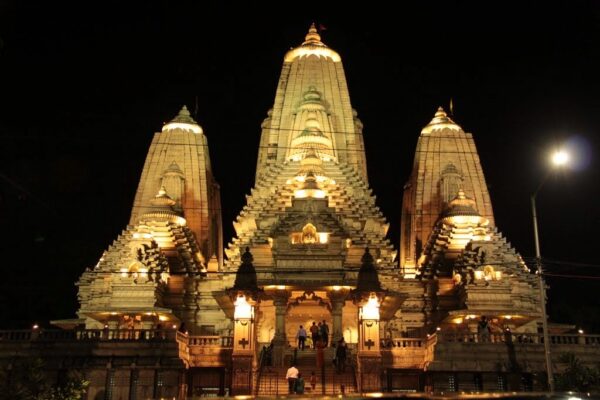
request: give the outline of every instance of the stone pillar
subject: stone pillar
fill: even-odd
[[[336,343],[343,337],[342,314],[344,303],[344,299],[331,296],[331,301],[332,307],[331,311],[332,317],[332,343]]]
[[[196,313],[198,309],[198,297],[197,284],[194,278],[190,277],[185,277],[183,282],[184,286],[184,292],[183,299],[184,307],[180,311],[182,319],[186,326],[186,327],[190,334],[197,334],[198,322],[196,318],[197,314]]]
[[[358,366],[360,379],[359,384],[361,392],[378,392],[382,391],[381,373],[382,357],[380,349],[380,319],[378,307],[380,303],[379,299],[372,296],[367,300],[365,297],[359,306],[359,329],[358,358],[357,362]],[[376,302],[377,307],[374,306]]]
[[[285,330],[285,319],[287,311],[287,306],[289,294],[284,291],[280,291],[273,296],[273,304],[274,302],[276,320],[275,327],[275,332],[273,340],[273,351],[272,360],[274,366],[283,366],[284,362],[283,358],[285,350],[288,346]]]
[[[254,307],[256,303],[252,300],[242,295],[237,298],[235,303],[233,348],[232,359],[232,394],[237,395],[250,395],[252,392],[252,381],[256,339],[255,334]]]

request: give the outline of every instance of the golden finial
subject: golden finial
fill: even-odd
[[[307,34],[305,37],[305,41],[302,45],[318,45],[322,46],[321,38],[317,30],[314,21],[311,25]]]
[[[461,128],[448,116],[443,107],[439,106],[433,118],[427,126],[422,129],[421,134],[428,134],[435,130],[443,129],[460,130]]]

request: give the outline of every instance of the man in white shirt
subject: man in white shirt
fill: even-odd
[[[303,327],[302,324],[299,328],[299,329],[296,336],[298,341],[298,347],[300,350],[304,350],[305,346],[306,336],[307,338],[307,332]]]
[[[288,386],[289,394],[293,394],[295,391],[295,387],[296,381],[298,377],[299,372],[297,368],[296,368],[294,364],[292,364],[292,366],[288,369],[286,374],[286,378],[288,382]]]

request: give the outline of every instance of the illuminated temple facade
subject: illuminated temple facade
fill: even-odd
[[[317,350],[296,351],[296,334],[300,325],[309,328],[313,321],[327,321],[330,345],[344,339],[349,349],[346,370],[337,374],[331,365],[335,349],[323,348],[324,368],[318,370],[317,394],[394,391],[509,391],[543,389],[544,352],[539,330],[541,318],[538,280],[495,226],[492,204],[472,133],[466,133],[441,107],[419,134],[413,170],[404,189],[399,253],[386,237],[390,226],[377,206],[368,182],[362,123],[352,106],[340,55],[324,44],[313,25],[302,44],[285,54],[274,103],[262,125],[254,185],[233,225],[237,234],[225,247],[222,238],[220,190],[212,172],[206,135],[185,107],[153,137],[137,191],[129,224],[104,253],[96,265],[85,270],[77,283],[80,305],[77,319],[51,321],[63,330],[33,330],[19,336],[6,331],[0,344],[0,360],[6,361],[10,349],[19,345],[21,354],[41,354],[57,376],[66,369],[81,369],[91,383],[87,399],[137,399],[217,394],[247,394],[270,395],[286,393],[285,370],[294,361],[306,376],[318,366]],[[589,357],[586,346],[599,344],[597,337],[553,332],[553,357],[566,350]],[[477,326],[483,315],[490,321],[490,336],[478,334]]]

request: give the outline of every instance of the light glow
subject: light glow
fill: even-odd
[[[186,131],[191,131],[195,133],[199,134],[203,133],[202,129],[199,125],[177,122],[172,122],[164,125],[162,129],[162,132],[168,131],[176,129],[180,129]]]
[[[245,295],[239,295],[236,299],[234,306],[235,306],[234,317],[235,320],[246,319],[252,319],[252,306],[248,303]]]
[[[561,166],[566,165],[569,161],[569,154],[563,150],[559,150],[552,154],[551,161],[552,159],[552,164],[556,166]]]
[[[319,198],[321,199],[326,197],[326,194],[324,190],[320,189],[299,189],[294,192],[294,197],[299,199],[304,198]]]
[[[362,308],[362,320],[379,320],[380,317],[379,308],[380,307],[379,300],[375,294],[371,294],[366,304]]]
[[[341,58],[338,53],[327,47],[323,46],[302,46],[293,49],[287,52],[284,58],[284,62],[292,62],[295,58],[307,57],[313,55],[320,57],[329,58],[334,62],[340,62]]]

